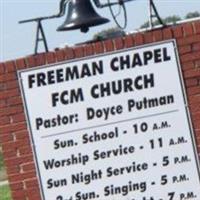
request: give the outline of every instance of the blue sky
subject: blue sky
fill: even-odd
[[[36,23],[18,24],[18,21],[31,18],[43,16],[47,16],[58,13],[60,0],[0,0],[0,62],[26,56],[34,53],[34,47],[36,27]],[[43,25],[48,43],[49,49],[52,50],[65,44],[71,45],[91,39],[94,34],[104,29],[111,28],[115,26],[107,7],[103,9],[95,9],[99,14],[110,19],[112,21],[105,25],[98,26],[90,29],[88,33],[84,34],[79,31],[58,32],[56,31],[57,27],[63,23],[65,19],[65,16],[61,18],[44,21]],[[164,17],[171,15],[178,15],[183,18],[188,12],[196,11],[200,11],[200,0],[154,0],[154,1],[161,16]],[[126,4],[128,16],[128,25],[125,31],[133,31],[139,28],[148,18],[148,0],[137,0]],[[99,0],[103,3],[107,2],[107,0]]]

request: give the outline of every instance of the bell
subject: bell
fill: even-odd
[[[62,25],[58,27],[57,31],[66,31],[70,30],[79,29],[82,31],[80,32],[87,32],[89,29],[89,27],[103,24],[109,22],[109,20],[98,15],[94,9],[90,1],[91,0],[72,0],[69,2],[68,9],[68,13],[67,17],[65,21]]]

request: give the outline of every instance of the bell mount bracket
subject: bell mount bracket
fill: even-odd
[[[135,0],[117,0],[116,2],[112,2],[109,0],[106,1],[108,2],[104,4],[100,3],[100,0],[93,0],[96,6],[99,8],[109,7],[111,14],[114,20],[118,27],[122,29],[126,28],[127,24],[127,12],[126,10],[125,3],[133,1],[137,1]],[[154,25],[153,23],[153,19],[156,18],[159,22],[161,25],[165,26],[165,25],[161,18],[153,1],[154,0],[148,0],[149,2],[149,23],[150,29],[152,29]],[[123,25],[121,25],[117,18],[120,13],[115,14],[113,8],[111,7],[118,5],[119,5],[120,9],[123,10],[123,15],[124,21]]]
[[[61,0],[60,5],[60,10],[58,14],[50,16],[44,17],[33,18],[31,19],[19,21],[20,24],[25,23],[36,22],[37,24],[36,34],[35,45],[34,53],[37,54],[38,54],[39,43],[42,42],[44,46],[45,52],[47,52],[49,51],[47,41],[43,27],[42,22],[44,20],[52,19],[54,18],[58,18],[64,15],[66,11],[65,5],[71,0]]]

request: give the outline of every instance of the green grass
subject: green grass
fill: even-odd
[[[6,186],[0,186],[0,200],[12,200],[11,197],[10,190],[8,185],[4,185]]]
[[[3,163],[3,156],[0,150],[0,170],[2,170],[4,166]]]
[[[0,186],[0,200],[11,200],[11,198],[10,189],[8,185],[2,185],[4,186]],[[3,161],[3,156],[1,150],[1,146],[0,148],[0,181],[6,180],[6,174]]]
[[[3,161],[3,156],[1,151],[1,147],[0,150],[0,181],[5,181],[7,179],[5,167]]]

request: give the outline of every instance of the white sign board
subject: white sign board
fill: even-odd
[[[179,65],[177,57],[175,41],[171,40],[165,42],[119,51],[115,53],[100,55],[84,59],[20,71],[18,75],[20,80],[30,131],[42,196],[44,200],[86,200],[90,199],[101,200],[182,200],[191,199],[200,200],[200,179],[198,161],[193,134],[191,128]]]

